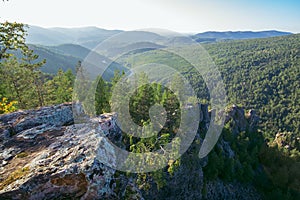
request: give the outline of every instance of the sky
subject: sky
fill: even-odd
[[[186,33],[192,33],[210,31],[242,31],[249,30],[253,31],[270,30],[274,30],[287,31],[295,33],[300,33],[300,0],[10,0],[7,2],[0,1],[0,21],[14,21],[44,27],[77,27],[96,26],[100,28],[110,29],[131,30],[149,28],[158,28],[171,30]]]

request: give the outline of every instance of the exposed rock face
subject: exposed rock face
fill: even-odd
[[[46,131],[48,131],[57,127],[73,123],[72,103],[67,103],[48,107],[44,107],[38,110],[34,110],[22,111],[12,113],[0,116],[0,141],[2,141],[10,138],[8,136],[18,134],[22,132],[22,137],[28,138],[32,138],[36,137],[33,134],[40,134]]]
[[[181,160],[182,160],[180,167],[175,171],[174,175],[166,177],[168,183],[164,187],[159,190],[158,191],[155,185],[153,185],[150,191],[144,192],[143,195],[146,199],[164,199],[171,200],[176,199],[180,200],[191,199],[203,199],[202,191],[204,184],[204,175],[202,167],[206,163],[199,159],[197,155],[194,155],[187,153],[182,156]]]
[[[37,110],[21,111],[0,116],[0,199],[87,199],[144,199],[159,199],[167,195],[171,199],[202,199],[203,179],[204,174],[202,168],[207,164],[207,158],[200,160],[197,155],[191,154],[194,150],[198,151],[200,143],[193,143],[187,153],[183,155],[183,159],[190,162],[183,163],[173,176],[167,176],[167,185],[158,192],[154,187],[148,192],[140,191],[134,183],[123,175],[117,175],[113,167],[116,163],[116,157],[112,142],[119,144],[122,140],[121,130],[116,126],[117,115],[113,113],[104,114],[96,118],[88,118],[84,113],[80,104],[65,103],[60,105],[45,107]],[[218,180],[217,182],[208,184],[209,199],[219,198],[241,199],[236,193],[238,189],[246,195],[253,193],[254,189],[232,184],[227,185]],[[227,121],[234,122],[235,134],[248,128],[254,128],[258,119],[253,111],[249,112],[246,116],[242,108],[234,107],[228,112]],[[201,105],[202,130],[207,129],[210,121],[210,114],[207,105]],[[233,157],[234,153],[226,141],[220,141],[221,146],[228,157]],[[84,121],[74,124],[74,115],[80,116]],[[116,188],[116,180],[123,180],[120,188]],[[226,195],[219,195],[225,191]],[[255,197],[247,199],[259,199]],[[200,138],[199,132],[197,138]]]
[[[215,180],[217,181],[209,182],[206,187],[207,192],[206,199],[210,200],[221,199],[234,199],[253,200],[257,200],[261,199],[260,195],[257,194],[257,192],[253,186],[245,185],[243,185],[239,183],[229,183],[225,184],[225,183],[219,180]]]
[[[252,132],[256,130],[259,122],[259,117],[257,116],[255,111],[251,109],[251,111],[250,109],[246,115],[246,117],[248,121],[248,127],[250,132]]]
[[[69,124],[74,119],[71,110],[71,104],[61,104],[63,105],[45,108],[35,111],[20,112],[2,116],[2,125],[1,129],[2,133],[13,129],[15,135],[2,141],[0,150],[1,164],[1,174],[0,193],[1,197],[7,197],[17,199],[49,199],[66,197],[71,197],[87,199],[109,198],[113,197],[114,176],[115,170],[104,165],[104,163],[109,163],[114,166],[115,160],[115,153],[111,145],[106,136],[110,136],[110,131],[113,132],[113,138],[119,133],[114,124],[115,119],[114,115],[103,115],[98,118],[91,119],[89,123],[72,125],[65,127],[61,125]]]
[[[225,123],[229,123],[228,122],[232,123],[231,127],[233,127],[232,132],[234,135],[238,135],[239,133],[247,130],[251,132],[255,130],[257,126],[259,119],[254,110],[250,110],[246,115],[244,109],[239,107],[235,105],[233,105],[228,109],[227,114],[225,121]]]

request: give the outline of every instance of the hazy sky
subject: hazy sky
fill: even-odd
[[[273,29],[300,33],[300,0],[11,0],[4,2],[0,1],[0,21],[4,20],[15,21],[45,27],[71,27],[96,26],[101,28],[112,29],[132,30],[143,28],[159,28],[168,29],[180,32],[200,32],[212,30],[220,31],[229,30],[269,30]]]

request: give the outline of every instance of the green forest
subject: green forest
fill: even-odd
[[[209,155],[208,164],[204,169],[205,181],[213,180],[217,178],[229,182],[235,180],[254,184],[266,199],[299,199],[300,195],[300,90],[300,34],[260,39],[224,41],[202,45],[207,51],[218,68],[222,76],[230,105],[235,104],[248,110],[255,109],[260,118],[259,128],[255,133],[247,132],[240,133],[238,137],[232,137],[230,124],[226,124],[222,133],[222,138],[230,143],[237,155],[234,159],[226,159],[217,145]],[[26,28],[25,24],[4,22],[0,26],[0,114],[10,113],[20,109],[34,109],[40,107],[72,101],[73,90],[76,85],[74,72],[70,69],[64,71],[60,69],[54,74],[45,73],[40,69],[49,61],[37,59],[40,57],[26,44]],[[176,110],[181,106],[176,97],[175,93],[159,84],[151,83],[138,88],[130,99],[130,113],[136,123],[142,125],[147,125],[150,121],[148,114],[149,108],[156,103],[163,104],[166,110],[168,122],[158,135],[145,139],[140,139],[124,136],[125,149],[132,152],[149,152],[162,146],[172,140],[178,126],[180,115]],[[154,62],[158,60],[163,64],[170,65],[179,70],[191,83],[197,94],[196,102],[209,102],[209,93],[200,74],[192,70],[190,64],[165,51],[159,49],[149,52],[137,52],[127,55],[116,61],[128,68],[148,60]],[[112,111],[116,107],[111,100],[112,92],[117,87],[117,83],[126,73],[116,70],[110,81],[105,81],[102,77],[98,77],[92,84],[96,85],[95,103],[96,115]],[[165,173],[171,175],[181,162],[190,163],[191,170],[194,166],[193,160],[197,155],[198,150],[193,150],[191,155],[186,155],[175,161],[171,161],[167,169],[149,173],[133,174],[125,174],[136,179],[137,184],[146,190],[151,186],[150,179],[155,181],[157,188],[163,188],[165,184]],[[83,74],[80,60],[75,67],[77,74]],[[144,74],[139,74],[138,81],[147,82],[148,77]],[[192,54],[194,46],[190,46],[186,50]],[[78,94],[77,99],[85,98]],[[193,144],[198,144],[196,139]],[[179,84],[174,80],[173,84]]]
[[[300,34],[288,36],[258,39],[231,41],[226,41],[208,44],[203,45],[220,71],[225,84],[229,105],[235,104],[248,110],[253,109],[257,111],[260,118],[259,131],[263,137],[260,138],[259,134],[254,133],[241,133],[240,138],[229,138],[225,135],[230,131],[230,127],[225,126],[223,136],[227,138],[226,141],[231,141],[231,145],[235,146],[237,152],[241,152],[239,162],[244,163],[243,170],[231,176],[229,173],[224,177],[224,170],[223,166],[230,171],[230,166],[234,168],[234,161],[222,160],[222,153],[215,147],[215,152],[211,152],[209,156],[211,161],[206,174],[215,178],[226,178],[253,181],[267,195],[266,199],[297,199],[294,195],[298,196],[291,191],[299,191],[300,186],[299,181],[300,175],[298,169],[300,166],[299,130],[300,124],[300,104],[299,100],[300,90]],[[183,74],[190,82],[197,93],[198,100],[201,102],[209,102],[209,94],[201,75],[192,68],[189,63],[165,51],[159,50],[154,51],[127,55],[118,61],[128,67],[141,64],[146,61],[151,61],[173,66]],[[265,174],[259,174],[254,173],[258,162],[263,164]],[[199,48],[193,45],[184,49],[192,54],[195,48]],[[270,182],[257,182],[269,180],[265,177],[268,177]]]

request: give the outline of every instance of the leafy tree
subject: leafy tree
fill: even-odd
[[[39,69],[46,61],[37,62],[38,55],[35,55],[32,50],[29,49],[25,42],[26,30],[26,25],[19,23],[1,22],[0,25],[0,71],[2,75],[0,78],[1,82],[2,82],[0,90],[0,96],[4,97],[8,97],[12,100],[17,100],[20,108],[30,108],[44,105],[43,92],[43,84],[41,78],[41,73]],[[17,50],[22,53],[24,57],[23,57],[21,61],[14,56],[13,52]]]
[[[0,61],[4,58],[8,58],[13,55],[7,51],[11,50],[15,50],[19,49],[24,50],[28,49],[27,45],[25,44],[26,30],[25,31],[26,26],[24,24],[20,23],[12,22],[14,23],[9,22],[5,21],[7,22],[1,22],[0,25]]]

